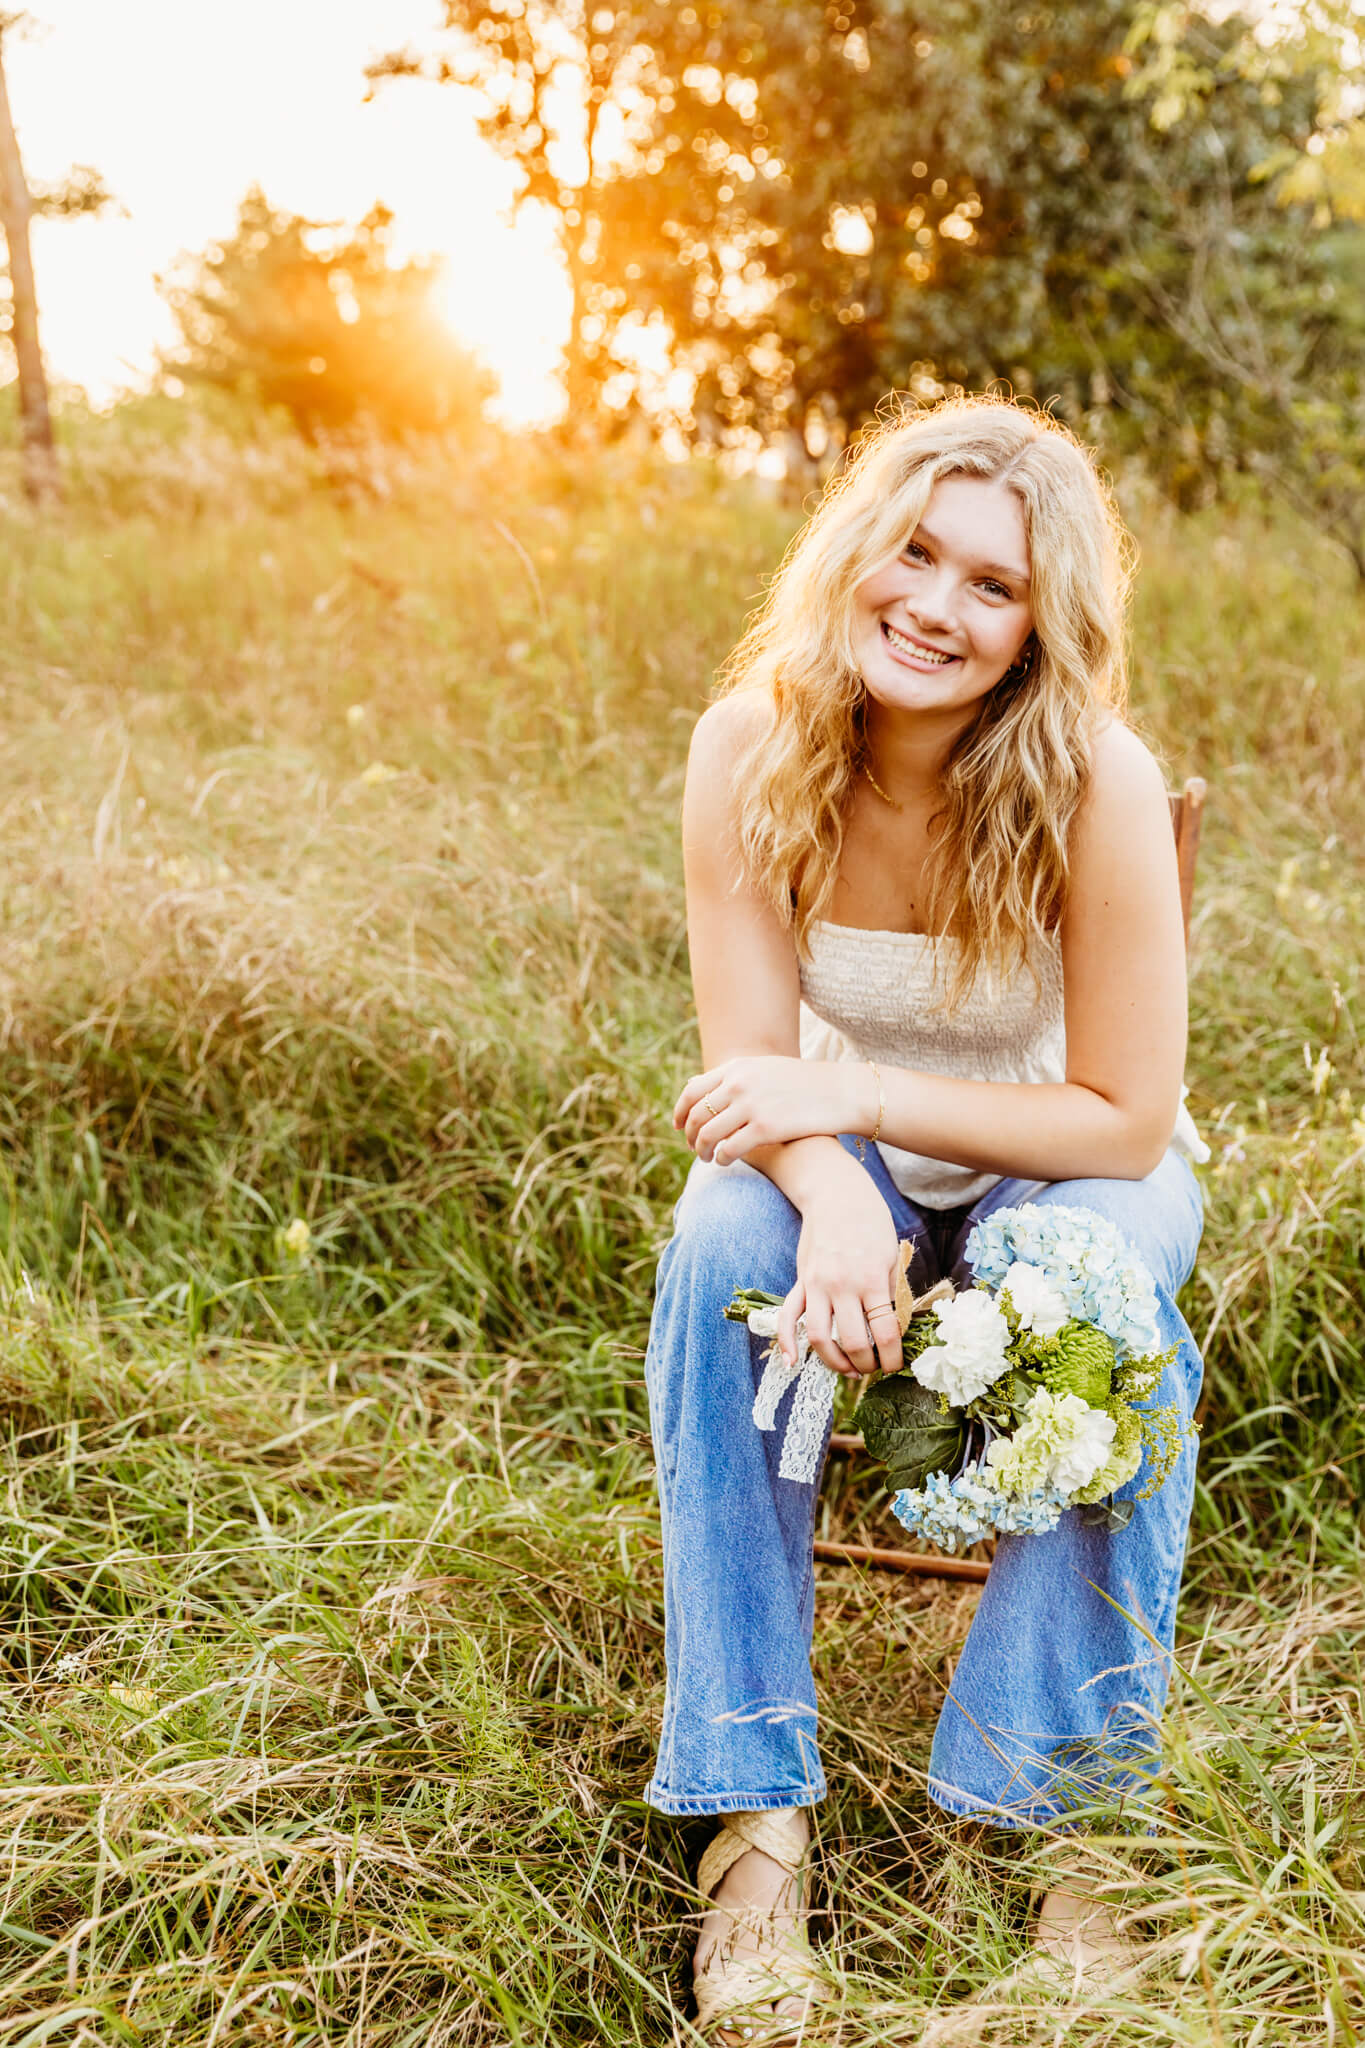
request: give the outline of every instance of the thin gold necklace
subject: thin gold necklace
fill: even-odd
[[[899,812],[903,810],[903,805],[888,794],[877,781],[869,765],[865,761],[862,765],[862,772],[876,794],[890,807]]]

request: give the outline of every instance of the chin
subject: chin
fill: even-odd
[[[951,685],[939,676],[897,668],[889,674],[864,673],[864,684],[870,695],[889,709],[948,708],[970,702],[978,692],[969,691],[964,695],[962,676],[955,677]]]

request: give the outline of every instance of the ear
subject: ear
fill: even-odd
[[[1020,652],[1006,670],[1000,680],[1013,686],[1021,685],[1034,672],[1040,653],[1040,646],[1035,632],[1031,630]]]

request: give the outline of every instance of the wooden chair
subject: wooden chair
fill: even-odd
[[[981,1560],[922,1554],[870,1546],[816,1540],[813,1550],[817,1561],[860,1564],[934,1578],[980,1582],[986,1579],[990,1565]],[[1197,861],[1207,787],[1202,777],[1188,778],[1179,793],[1169,793],[1170,814],[1175,837],[1184,933],[1188,945]],[[830,1451],[852,1455],[864,1451],[861,1435],[836,1433],[831,1438]]]

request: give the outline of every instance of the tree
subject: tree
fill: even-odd
[[[165,366],[185,380],[206,383],[288,410],[304,436],[314,440],[363,424],[391,437],[411,433],[463,434],[474,431],[495,381],[442,322],[431,297],[436,268],[431,263],[394,261],[391,214],[378,205],[355,227],[340,229],[272,209],[261,190],[252,189],[242,203],[234,236],[185,263],[180,276],[163,285],[181,331],[182,346],[166,355]]]
[[[1322,127],[1333,58],[1321,37],[1273,79],[1246,54],[1261,45],[1249,20],[1195,14],[1204,94],[1197,121],[1154,121],[1142,44],[1148,0],[889,0],[753,0],[590,6],[575,0],[443,0],[442,17],[457,39],[446,56],[397,56],[378,68],[475,84],[486,96],[485,134],[521,170],[521,197],[556,206],[576,296],[569,387],[619,397],[622,341],[633,323],[656,321],[696,383],[684,427],[697,438],[839,438],[895,386],[925,393],[1002,378],[1141,448],[1178,495],[1197,495],[1226,462],[1244,462],[1260,402],[1211,350],[1199,317],[1231,320],[1241,291],[1276,349],[1315,365],[1348,343],[1317,203],[1263,175],[1279,151],[1302,167]]]
[[[741,141],[753,124],[754,70],[789,67],[808,36],[807,20],[823,11],[808,0],[762,0],[768,41],[749,51],[739,20],[752,10],[676,4],[666,0],[432,0],[451,42],[437,52],[395,51],[370,67],[371,82],[413,77],[475,89],[482,107],[480,131],[520,175],[513,207],[542,204],[555,223],[573,306],[563,373],[571,421],[601,417],[603,388],[617,382],[630,354],[620,348],[633,321],[654,302],[643,280],[659,255],[671,262],[676,248],[661,236],[679,181],[662,173],[683,168],[687,150],[707,143],[697,185],[687,193],[698,221],[716,219],[716,190],[724,187],[728,140]],[[712,60],[721,26],[748,68],[737,80],[733,104],[714,104]]]
[[[32,192],[27,182],[12,118],[3,59],[3,37],[27,23],[26,15],[0,12],[0,221],[7,245],[10,294],[9,331],[17,362],[25,491],[35,503],[51,499],[60,494],[60,478],[53,435],[48,388],[39,337],[37,296],[29,240],[29,224],[35,213],[71,214],[98,211],[110,202],[98,173],[79,165],[59,187]]]
[[[486,139],[521,175],[515,205],[540,203],[550,208],[571,293],[571,320],[564,368],[569,417],[577,421],[593,411],[608,355],[600,290],[600,198],[637,133],[655,126],[658,94],[651,97],[651,37],[659,32],[664,8],[631,0],[610,7],[579,0],[439,0],[446,29],[454,32],[454,44],[438,54],[395,51],[370,67],[370,79],[416,78],[474,87],[484,106],[479,125]]]
[[[707,11],[707,58],[683,73],[697,86],[706,78],[714,114],[680,100],[681,145],[653,181],[632,167],[615,181],[603,248],[617,277],[636,269],[630,302],[659,310],[701,375],[700,398],[727,429],[857,423],[892,385],[931,391],[1004,379],[1070,410],[1111,414],[1175,472],[1183,458],[1169,429],[1172,396],[1199,437],[1222,405],[1218,373],[1171,321],[1153,283],[1190,277],[1197,252],[1234,245],[1254,251],[1260,304],[1282,320],[1291,305],[1316,329],[1330,315],[1313,293],[1320,256],[1309,207],[1283,208],[1254,173],[1286,139],[1300,150],[1313,132],[1318,89],[1309,74],[1287,79],[1275,95],[1240,70],[1218,71],[1220,53],[1239,45],[1242,23],[1204,24],[1217,81],[1200,122],[1161,130],[1132,91],[1134,1],[940,0],[931,11],[891,0],[774,6],[750,4]],[[748,119],[717,126],[720,113],[738,106]]]
[[[1162,1],[1140,9],[1131,45],[1143,61],[1130,89],[1144,102],[1151,123],[1166,132],[1198,131],[1229,72],[1250,83],[1274,106],[1306,86],[1313,96],[1313,118],[1246,173],[1280,211],[1280,235],[1270,251],[1231,222],[1237,195],[1230,188],[1217,217],[1189,213],[1182,224],[1189,257],[1181,276],[1144,279],[1156,314],[1229,399],[1236,461],[1343,547],[1365,587],[1365,129],[1360,112],[1364,59],[1351,0],[1308,0],[1269,43],[1245,22],[1229,46],[1211,51],[1206,23],[1192,9]]]

